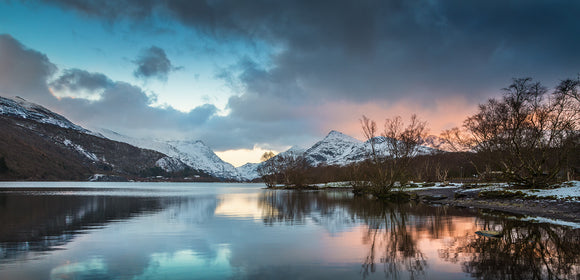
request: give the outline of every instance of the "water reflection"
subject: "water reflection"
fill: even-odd
[[[580,229],[573,230],[546,224],[529,223],[515,220],[493,220],[486,217],[483,221],[484,227],[503,228],[503,238],[490,238],[472,235],[468,236],[458,237],[453,244],[441,250],[441,258],[456,263],[461,263],[464,270],[474,277],[492,279],[580,279]]]
[[[30,195],[18,193],[10,194],[0,194],[0,241],[0,262],[13,259],[22,254],[30,252],[37,252],[57,250],[63,245],[71,241],[76,235],[81,234],[104,227],[108,223],[131,218],[142,213],[158,211],[171,201],[166,200],[137,198],[133,197],[73,196],[54,195],[48,196]]]
[[[123,195],[89,195],[80,189],[43,196],[33,192],[0,192],[0,279],[297,279],[374,279],[378,278],[425,279],[475,278],[490,279],[502,278],[517,279],[574,279],[579,277],[580,230],[553,225],[523,222],[498,215],[483,214],[475,210],[409,203],[403,204],[388,204],[353,196],[349,192],[275,191],[255,187],[252,191],[218,186],[212,192],[206,187],[202,193],[197,193],[195,187],[185,188],[182,194],[174,187],[170,196],[149,186],[147,192],[123,191]],[[473,232],[484,229],[499,230],[505,234],[500,240],[477,236]]]
[[[362,244],[367,245],[367,253],[362,264],[362,277],[366,278],[377,271],[378,264],[382,264],[382,271],[386,278],[427,278],[425,272],[429,267],[429,263],[419,244],[420,240],[434,241],[444,239],[438,252],[438,257],[445,261],[461,265],[462,270],[474,278],[491,279],[579,279],[580,272],[580,229],[572,229],[561,226],[520,221],[500,215],[490,215],[473,210],[444,207],[436,207],[413,203],[401,204],[392,204],[352,197],[343,194],[310,192],[265,192],[259,202],[269,209],[273,209],[272,214],[264,216],[264,222],[269,225],[276,223],[303,223],[306,218],[320,214],[329,220],[338,213],[347,219],[337,219],[344,223],[351,224],[362,220],[368,229],[362,237]],[[503,230],[504,236],[500,239],[488,238],[475,235],[473,231],[483,229]],[[475,216],[472,223],[460,223],[461,217]]]

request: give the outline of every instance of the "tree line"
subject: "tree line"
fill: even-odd
[[[439,151],[428,154],[420,154],[421,145],[428,134],[427,123],[414,114],[406,124],[401,117],[387,118],[380,132],[375,121],[363,116],[360,120],[361,128],[370,148],[365,160],[345,166],[310,166],[303,155],[290,153],[276,156],[271,152],[264,154],[259,174],[268,187],[283,185],[300,188],[316,183],[335,181],[350,181],[355,192],[374,194],[378,196],[388,195],[393,190],[404,188],[414,181],[429,182],[441,182],[456,178],[465,181],[483,182],[502,181],[521,188],[545,188],[561,182],[577,178],[580,165],[580,77],[576,79],[564,79],[552,91],[530,78],[513,79],[512,84],[502,90],[501,98],[491,98],[478,106],[478,111],[464,120],[462,126],[443,131],[440,136],[444,140],[449,151]]]

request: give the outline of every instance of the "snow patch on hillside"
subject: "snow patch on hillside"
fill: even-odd
[[[94,162],[98,162],[100,161],[98,157],[93,153],[87,151],[80,145],[74,143],[68,139],[65,139],[63,142],[64,145],[72,148],[82,155]]]
[[[241,177],[246,180],[250,181],[252,180],[260,177],[257,170],[261,165],[261,163],[247,163],[237,168],[236,168],[239,175]]]
[[[42,106],[27,101],[19,97],[9,98],[0,97],[0,115],[5,115],[19,118],[32,120],[37,122],[55,125],[64,128],[73,129],[87,134],[96,135],[89,131],[71,122],[64,117],[49,110]]]
[[[155,164],[155,166],[159,167],[165,171],[168,172],[175,172],[183,170],[186,168],[186,165],[178,159],[166,156],[158,160]]]

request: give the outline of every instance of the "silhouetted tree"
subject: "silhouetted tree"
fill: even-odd
[[[274,157],[276,155],[271,151],[267,151],[269,152],[265,152],[261,157],[261,161],[264,162]]]
[[[274,187],[277,183],[277,176],[279,172],[278,166],[275,160],[275,155],[270,151],[264,153],[261,158],[263,162],[257,169],[258,174],[261,177],[268,188]]]
[[[427,132],[426,122],[420,121],[416,115],[412,115],[409,124],[405,126],[401,117],[398,116],[392,119],[386,119],[383,132],[381,137],[377,137],[376,123],[365,116],[361,119],[361,125],[365,136],[371,147],[369,158],[374,171],[361,181],[355,182],[355,192],[362,191],[366,188],[376,195],[381,196],[387,194],[394,187],[398,184],[402,187],[406,184],[411,176],[410,164],[413,157],[417,155],[419,145],[426,136]]]
[[[527,187],[545,187],[556,182],[558,174],[566,163],[569,153],[578,146],[579,130],[580,101],[578,97],[578,90],[580,82],[572,80],[563,80],[552,93],[548,95],[548,90],[538,82],[532,82],[531,77],[523,79],[515,79],[511,85],[503,90],[504,94],[501,99],[491,98],[487,103],[479,105],[479,111],[474,115],[469,117],[464,121],[463,130],[456,128],[444,132],[443,136],[455,143],[458,149],[469,150],[477,153],[483,166],[478,166],[478,172],[482,175],[488,174],[492,171],[499,171],[505,179],[517,185]]]

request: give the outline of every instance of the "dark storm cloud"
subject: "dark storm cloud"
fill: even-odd
[[[98,100],[89,100],[81,98],[61,98],[56,106],[69,117],[91,127],[106,128],[143,137],[197,137],[203,132],[206,123],[217,114],[217,109],[214,105],[208,104],[201,105],[186,113],[177,110],[171,107],[152,107],[157,95],[146,93],[139,87],[123,82],[116,81],[105,84]]]
[[[214,105],[208,104],[202,105],[186,113],[176,110],[171,107],[158,108],[150,106],[155,102],[156,96],[145,92],[139,87],[124,82],[114,81],[102,74],[89,72],[79,69],[65,69],[57,78],[51,79],[57,70],[56,66],[43,54],[24,46],[9,35],[0,35],[0,95],[8,97],[20,96],[30,101],[38,103],[62,114],[73,121],[86,126],[113,129],[141,136],[148,136],[165,137],[169,136],[182,137],[192,137],[203,136],[208,122],[216,117],[217,109]],[[57,98],[50,92],[49,87],[56,92],[64,90],[71,93],[80,92],[99,92],[99,98],[95,100],[89,100],[82,97],[65,95]]]
[[[499,0],[483,1],[384,0],[280,1],[253,0],[241,1],[192,1],[184,0],[150,1],[127,0],[95,2],[90,0],[46,0],[46,2],[112,23],[124,21],[152,23],[157,19],[181,24],[221,43],[228,44],[237,40],[262,43],[273,48],[269,56],[270,65],[260,65],[245,57],[234,67],[221,71],[218,76],[241,92],[229,99],[230,116],[212,119],[217,129],[227,129],[236,139],[219,139],[217,131],[204,131],[224,146],[247,139],[262,140],[262,129],[270,129],[282,135],[292,135],[278,127],[285,125],[312,132],[317,124],[316,105],[334,102],[371,103],[377,101],[395,102],[412,98],[429,110],[439,100],[463,96],[474,103],[485,99],[509,84],[513,77],[532,77],[547,84],[577,75],[580,63],[580,26],[577,19],[580,14],[580,1]]]
[[[155,2],[154,0],[130,0],[108,1],[76,0],[44,0],[44,2],[58,5],[64,8],[71,8],[83,14],[93,16],[105,18],[111,20],[111,21],[125,18],[127,17],[135,19],[144,19],[151,15],[151,12]]]
[[[260,0],[238,1],[131,1],[127,0],[110,2],[101,7],[88,0],[54,0],[49,2],[109,21],[124,19],[139,21],[148,19],[154,15],[177,22],[200,31],[217,40],[237,38],[243,40],[267,42],[281,47],[282,51],[273,55],[267,82],[261,78],[243,80],[248,90],[261,90],[260,94],[270,94],[282,97],[298,92],[306,93],[312,99],[338,99],[361,102],[377,99],[398,99],[406,97],[433,98],[457,94],[479,97],[506,85],[512,77],[531,76],[541,80],[558,80],[577,73],[580,56],[576,49],[580,42],[580,25],[577,20],[580,9],[580,1],[431,1],[427,0],[361,1],[264,1]],[[255,76],[252,68],[248,68],[249,73],[242,73],[240,78]]]
[[[46,86],[46,80],[51,77],[57,69],[55,65],[51,63],[45,55],[27,48],[11,36],[6,34],[0,34],[0,93],[4,96],[20,96],[36,102],[46,102],[52,99],[52,97]]]
[[[142,51],[140,56],[133,62],[137,67],[133,73],[135,77],[140,78],[148,79],[149,78],[156,78],[163,81],[167,80],[169,73],[179,69],[178,67],[174,67],[171,62],[168,58],[164,50],[155,46],[153,46]]]
[[[26,47],[9,35],[0,35],[0,95],[7,97],[19,96],[47,107],[82,125],[95,128],[107,128],[140,137],[145,137],[201,139],[215,149],[222,150],[237,148],[249,148],[258,143],[304,140],[298,134],[304,126],[302,122],[284,120],[278,123],[259,121],[246,121],[230,116],[217,116],[218,109],[212,104],[201,105],[186,113],[168,107],[160,108],[151,106],[157,96],[144,92],[141,88],[124,82],[114,81],[102,74],[89,72],[79,69],[65,69],[59,76],[52,78],[58,69],[44,54]],[[61,97],[57,99],[49,90],[49,86],[55,91],[63,90],[73,93],[79,91],[100,91],[98,100],[90,100],[80,97]]]
[[[55,80],[50,83],[50,86],[57,91],[62,91],[64,90],[72,92],[82,90],[87,90],[93,92],[100,91],[112,86],[114,83],[108,77],[103,74],[99,73],[91,73],[87,71],[79,69],[66,69],[62,75]]]

